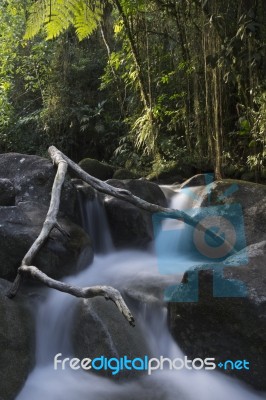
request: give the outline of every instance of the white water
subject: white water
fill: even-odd
[[[162,221],[162,229],[156,241],[156,254],[158,254],[158,267],[161,274],[177,274],[181,275],[191,267],[208,261],[197,253],[192,255],[192,251],[193,247],[191,245],[193,228],[181,221],[169,218]],[[170,208],[185,211],[192,216],[196,212],[192,211],[197,208],[201,199],[202,187],[196,187],[180,190],[175,186],[170,204]],[[170,192],[168,186],[162,188],[166,195]]]
[[[109,379],[100,377],[95,374],[67,369],[63,371],[53,369],[53,359],[56,354],[62,352],[65,358],[72,353],[69,335],[74,307],[78,300],[66,294],[49,290],[47,300],[39,306],[37,322],[37,352],[36,367],[30,375],[24,387],[17,400],[110,400],[115,399],[140,400],[232,400],[258,400],[263,398],[263,394],[256,394],[250,391],[247,387],[235,380],[230,379],[217,372],[189,371],[185,370],[177,371],[159,371],[150,376],[142,376],[137,380],[124,382],[115,382]],[[154,255],[148,252],[130,251],[122,251],[96,256],[92,266],[75,276],[65,280],[76,285],[83,286],[98,284],[106,284],[121,288],[128,287],[132,283],[145,281],[147,286],[155,278],[160,276]],[[165,356],[172,358],[184,356],[181,351],[170,336],[167,326],[165,308],[145,306],[142,313],[137,313],[137,323],[143,327],[143,336],[148,338],[151,354],[156,357]],[[172,202],[177,202],[176,206],[180,206],[179,198],[175,197]],[[101,219],[105,217],[102,213]]]

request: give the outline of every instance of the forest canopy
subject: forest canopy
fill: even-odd
[[[76,161],[86,157],[94,158],[143,176],[156,177],[174,170],[185,176],[188,171],[201,172],[214,170],[217,178],[229,177],[260,181],[266,181],[266,61],[265,56],[266,34],[266,4],[264,0],[243,0],[236,2],[228,0],[54,0],[7,0],[0,3],[1,34],[0,39],[0,152],[21,152],[44,155],[49,145],[54,144]]]

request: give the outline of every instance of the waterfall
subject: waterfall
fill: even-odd
[[[181,221],[169,218],[162,221],[162,228],[156,240],[155,245],[157,251],[159,268],[162,274],[181,274],[181,275],[191,267],[208,261],[197,253],[195,255],[192,238],[193,228]],[[175,186],[171,194],[169,186],[163,186],[162,188],[167,198],[168,198],[169,208],[184,211],[192,216],[196,211],[201,198],[202,187],[195,187],[187,189],[180,189]]]
[[[54,370],[53,361],[55,354],[61,353],[66,357],[74,355],[70,339],[74,308],[80,300],[63,293],[47,289],[47,299],[39,305],[37,323],[36,365],[16,400],[77,400],[134,400],[138,399],[149,400],[222,400],[228,399],[241,400],[257,400],[262,399],[262,395],[257,394],[238,381],[227,377],[215,371],[165,370],[159,370],[150,375],[140,374],[138,379],[123,381],[116,381],[80,370],[76,371],[68,368],[64,370]],[[116,251],[112,250],[104,254],[96,254],[93,264],[73,277],[68,277],[64,280],[80,286],[106,284],[121,289],[137,283],[142,287],[149,289],[149,285],[153,284],[155,278],[162,279],[158,269],[155,255],[151,252],[131,251]],[[171,337],[167,325],[167,309],[162,305],[155,303],[133,308],[137,323],[141,327],[143,336],[147,338],[150,354],[154,357],[162,356],[171,358],[184,357],[183,353]],[[91,219],[98,226],[100,219],[104,218],[102,207],[94,203],[90,205],[85,204],[84,221],[84,227]],[[172,200],[177,208],[189,206],[185,200],[176,194]],[[106,233],[102,232],[96,239],[106,243]],[[105,244],[96,242],[96,248],[106,249]],[[90,233],[96,227],[90,225]]]
[[[101,196],[99,194],[96,190],[93,198],[88,198],[83,192],[78,190],[78,194],[79,206],[80,209],[82,226],[89,235],[92,240],[95,252],[98,253],[105,253],[109,252],[113,250],[113,245],[111,236],[106,215]]]

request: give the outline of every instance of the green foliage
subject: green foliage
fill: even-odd
[[[133,137],[135,136],[134,142],[137,149],[143,148],[145,153],[150,154],[155,151],[156,141],[156,129],[154,117],[151,109],[147,109],[141,117],[137,118],[132,127],[131,133]]]
[[[84,0],[6,0],[0,4],[1,33],[0,38],[0,151],[19,151],[43,154],[49,144],[54,143],[75,160],[87,157],[103,160],[119,167],[123,177],[124,169],[145,174],[165,176],[177,172],[185,176],[192,167],[198,171],[210,170],[220,162],[228,174],[251,172],[257,178],[265,176],[266,164],[265,142],[266,122],[265,70],[266,66],[265,46],[266,42],[265,17],[266,7],[263,0],[256,2],[257,8],[246,2],[237,3],[229,0],[205,2],[202,9],[199,2],[155,0],[120,0],[116,1]]]
[[[101,1],[92,2],[79,0],[37,0],[32,5],[30,9],[30,15],[27,22],[27,26],[24,38],[29,39],[33,38],[43,27],[45,31],[47,39],[53,39],[57,37],[71,26],[74,26],[77,35],[80,41],[91,35],[97,27],[98,23],[102,17],[102,6]]]

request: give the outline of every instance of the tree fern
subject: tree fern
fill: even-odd
[[[43,28],[45,29],[47,39],[52,39],[60,35],[65,30],[69,28],[69,26],[73,25],[80,41],[81,40],[91,35],[96,28],[102,16],[102,6],[100,0],[92,1],[94,0],[37,0],[31,7],[24,38],[29,39],[33,37]]]

